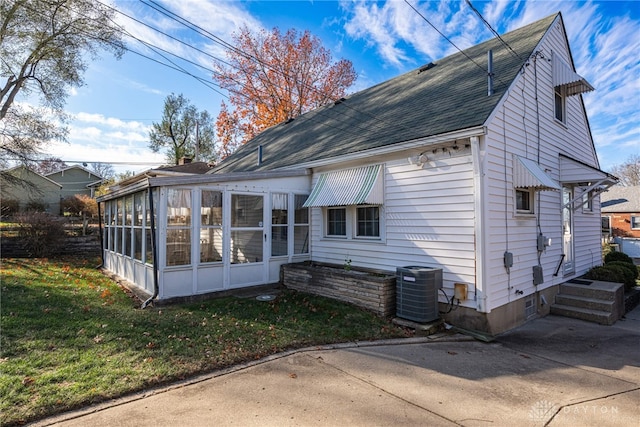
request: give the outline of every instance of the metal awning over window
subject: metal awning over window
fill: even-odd
[[[338,171],[334,172],[322,173],[319,177],[310,195],[304,204],[305,207],[341,206],[362,204],[383,205],[383,168],[381,164],[369,166]]]
[[[548,190],[557,191],[561,189],[560,185],[554,180],[546,174],[546,172],[535,162],[531,160],[517,156],[514,156],[514,175],[513,180],[515,188],[532,188],[539,191],[543,191]]]
[[[610,187],[618,183],[619,179],[612,175],[599,169],[564,155],[560,153],[560,181],[564,184],[572,184],[583,188],[582,193],[590,194],[588,200],[592,199],[596,196]],[[582,198],[582,195],[576,197],[565,205],[565,207],[572,206],[576,200]]]
[[[578,74],[558,55],[554,53],[552,57],[553,79],[553,83],[554,87],[564,87],[566,91],[564,95],[571,96],[586,92],[593,91],[594,89],[583,77]]]

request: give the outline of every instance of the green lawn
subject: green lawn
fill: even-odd
[[[275,301],[267,302],[231,297],[210,300],[202,303],[138,309],[134,301],[116,284],[94,268],[98,260],[3,259],[1,268],[0,395],[0,425],[20,424],[157,385],[174,381],[241,362],[258,359],[283,350],[321,344],[408,336],[406,331],[371,313],[337,301],[290,291],[283,291]]]

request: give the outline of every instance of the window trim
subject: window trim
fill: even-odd
[[[353,218],[354,222],[353,233],[353,238],[360,240],[360,239],[367,240],[381,240],[381,229],[380,210],[380,206],[376,205],[358,205],[354,207],[354,213]],[[368,209],[372,208],[377,210],[377,228],[378,234],[369,236],[367,235],[362,235],[358,234],[359,230],[359,223],[360,219],[359,214],[360,209]]]
[[[558,123],[565,125],[567,124],[567,110],[566,101],[567,97],[566,92],[566,86],[555,86],[553,93],[553,105],[554,110],[553,112],[554,120]],[[560,108],[561,118],[558,118],[558,97],[560,102]]]
[[[362,205],[334,206],[322,207],[322,221],[323,225],[322,234],[324,239],[346,240],[367,242],[384,243],[385,229],[383,205],[378,205],[364,204]],[[362,236],[357,234],[358,222],[358,208],[368,208],[373,207],[378,209],[378,236]],[[346,231],[345,235],[333,235],[329,234],[328,219],[328,211],[332,209],[344,209],[345,213],[345,225]]]
[[[526,216],[535,215],[535,201],[534,199],[535,191],[529,187],[525,188],[514,188],[514,210],[516,215],[521,216]],[[528,199],[529,209],[523,209],[518,206],[518,192],[522,193],[526,193],[528,195]]]
[[[583,197],[582,212],[586,214],[593,214],[594,212],[594,202],[593,204],[594,198],[594,192],[592,189],[591,191],[585,192],[583,190],[582,197]]]
[[[630,229],[633,230],[640,230],[640,215],[630,215]],[[636,227],[634,227],[634,218],[637,218]]]
[[[346,206],[333,206],[331,207],[327,207],[323,209],[324,236],[330,238],[346,239],[349,234],[348,210]],[[330,234],[329,217],[329,211],[344,211],[344,226],[345,234]]]

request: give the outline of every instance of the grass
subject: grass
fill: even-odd
[[[288,349],[330,343],[408,336],[406,331],[369,312],[341,302],[291,291],[283,291],[275,301],[267,302],[231,297],[210,300],[196,304],[137,309],[129,295],[115,283],[94,268],[98,260],[4,259],[0,268],[2,296],[0,346],[0,425],[19,425],[44,417],[209,371],[256,359]]]

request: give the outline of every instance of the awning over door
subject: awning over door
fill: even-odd
[[[560,56],[554,53],[552,56],[553,80],[554,87],[564,87],[566,90],[566,96],[571,96],[586,92],[592,91],[595,89],[584,78],[575,72],[573,70]]]
[[[565,155],[561,154],[559,155],[560,165],[560,181],[563,183],[591,183],[603,180],[612,182],[612,185],[617,183],[618,179],[612,175],[597,168],[577,160],[571,158]]]
[[[362,204],[383,205],[383,166],[379,164],[370,166],[356,168],[326,173],[322,173],[319,177],[309,197],[303,206],[308,207],[341,206]]]
[[[522,158],[518,156],[514,156],[514,175],[513,180],[515,188],[532,188],[539,191],[551,190],[556,191],[561,189],[560,185],[554,180],[546,174],[546,173],[537,163],[530,159]]]
[[[618,183],[619,179],[612,175],[597,168],[571,158],[561,153],[559,157],[560,163],[560,180],[562,184],[571,184],[582,187],[582,194],[590,194],[589,200],[610,187]],[[576,197],[565,205],[565,207],[572,206],[576,200],[582,197],[582,195]]]

